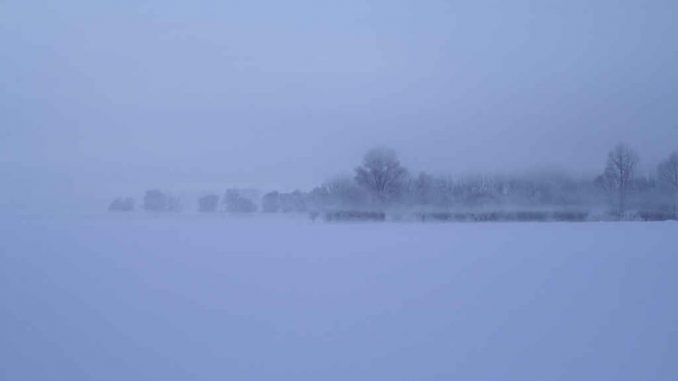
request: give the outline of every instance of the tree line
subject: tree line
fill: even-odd
[[[627,145],[619,144],[609,152],[601,174],[593,178],[576,178],[560,172],[548,172],[526,175],[473,175],[457,177],[432,175],[425,172],[413,173],[402,164],[394,150],[386,148],[376,148],[367,152],[351,176],[339,176],[308,191],[297,190],[292,192],[269,191],[260,198],[237,189],[227,190],[224,195],[208,194],[197,199],[197,210],[206,213],[221,211],[236,213],[309,213],[313,216],[323,213],[327,216],[377,216],[381,219],[384,213],[400,214],[415,213],[423,218],[454,219],[492,219],[549,218],[536,212],[548,210],[555,211],[550,218],[559,219],[572,218],[574,211],[579,216],[595,212],[604,218],[629,219],[676,219],[678,199],[678,151],[674,153],[658,164],[654,173],[645,175],[638,172],[639,155]],[[182,208],[178,198],[157,190],[148,190],[143,198],[142,209],[152,212],[176,212]],[[135,209],[134,198],[116,198],[108,209],[115,211],[130,211]],[[512,214],[481,214],[477,211],[503,211],[512,210]],[[463,212],[475,214],[458,214]]]

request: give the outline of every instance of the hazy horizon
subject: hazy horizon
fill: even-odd
[[[675,90],[678,83],[678,44],[670,36],[678,34],[674,17],[678,4],[668,1],[571,1],[545,5],[524,1],[505,2],[405,1],[172,2],[154,0],[141,2],[5,1],[0,4],[0,42],[4,48],[0,68],[0,169],[10,184],[4,193],[23,195],[31,188],[71,188],[96,193],[97,187],[158,186],[168,183],[242,184],[260,187],[308,188],[337,174],[350,173],[366,150],[376,145],[394,147],[408,168],[436,173],[513,172],[555,167],[576,174],[601,172],[607,151],[620,141],[634,147],[641,155],[641,171],[648,172],[678,146],[678,121]]]

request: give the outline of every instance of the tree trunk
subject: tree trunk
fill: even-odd
[[[624,189],[620,189],[619,196],[618,215],[619,219],[623,219],[624,214],[625,210],[625,197],[626,199],[625,191]]]

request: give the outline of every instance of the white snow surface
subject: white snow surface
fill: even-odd
[[[366,223],[326,224],[303,219],[254,217],[112,215],[81,217],[0,217],[0,380],[37,380],[296,380],[394,381],[399,380],[677,380],[678,371],[678,223],[480,223],[476,224]]]

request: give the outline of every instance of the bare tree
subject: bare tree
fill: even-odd
[[[606,167],[603,175],[605,183],[607,189],[614,191],[617,195],[617,211],[620,216],[625,212],[627,195],[631,185],[639,159],[637,154],[630,148],[623,144],[618,144],[613,150],[609,152]]]
[[[408,172],[401,165],[394,150],[383,148],[378,148],[368,151],[363,160],[362,166],[356,168],[355,180],[357,184],[366,189],[380,202],[384,202],[398,193],[402,186],[402,182]]]
[[[678,152],[674,152],[665,160],[660,163],[657,168],[657,176],[660,183],[669,189],[672,193],[673,205],[673,212],[674,218],[678,216],[677,210],[678,196]]]

